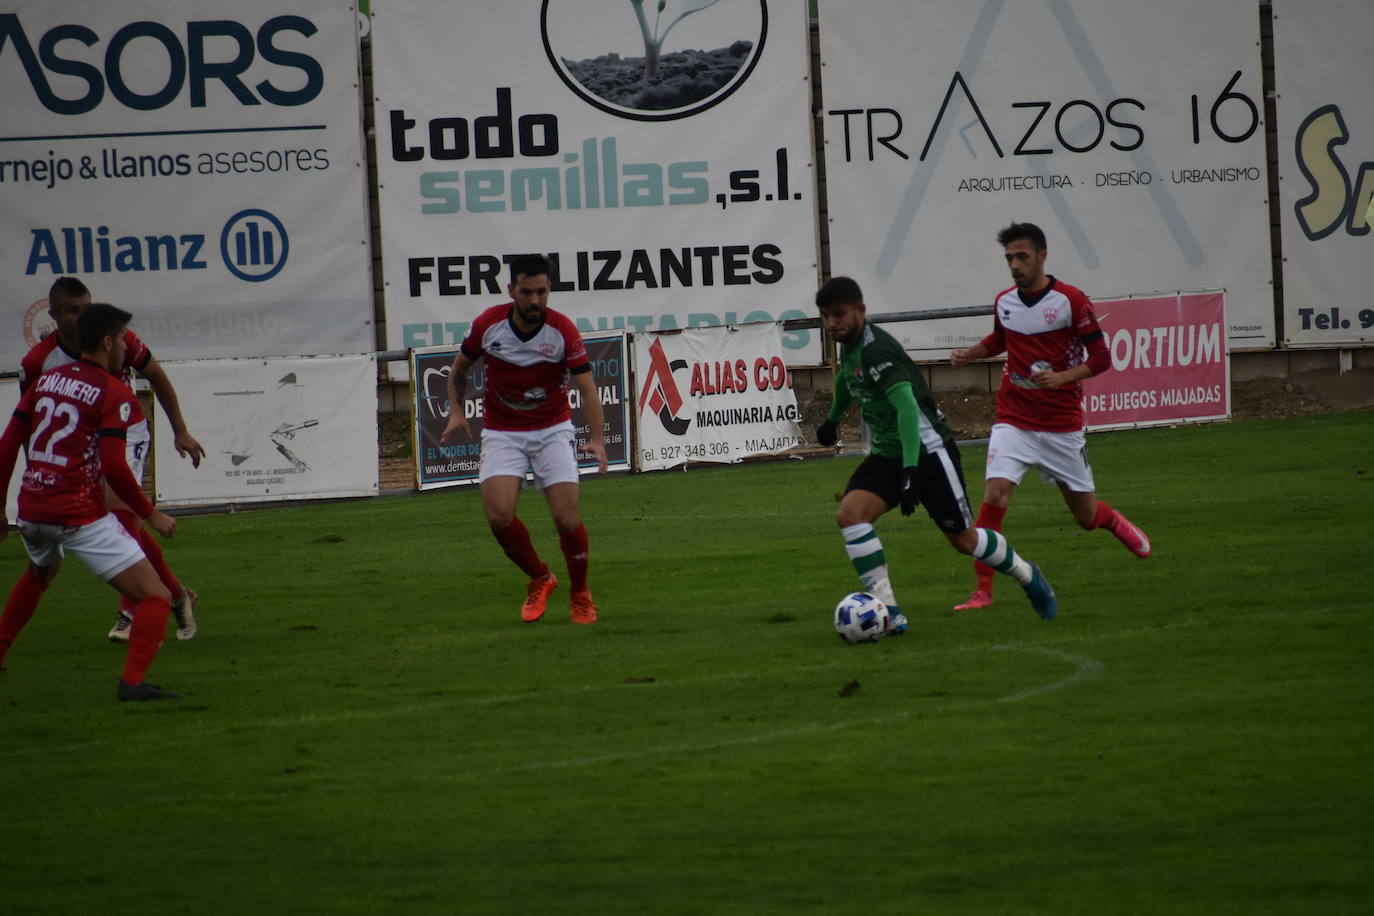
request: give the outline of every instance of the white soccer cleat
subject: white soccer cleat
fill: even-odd
[[[116,620],[108,635],[109,641],[126,643],[129,641],[133,620],[132,616],[121,610],[118,612]]]
[[[196,635],[198,627],[194,612],[198,602],[198,594],[183,585],[178,601],[172,605],[171,611],[177,623],[176,635],[179,640],[189,640]]]

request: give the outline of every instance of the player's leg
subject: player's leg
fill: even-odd
[[[571,618],[574,623],[589,624],[597,622],[597,611],[588,586],[589,539],[579,508],[579,480],[574,429],[570,421],[540,432],[531,448],[530,461],[536,484],[543,489],[559,539],[569,576]]]
[[[518,497],[528,465],[528,459],[519,435],[502,431],[484,430],[481,439],[481,469],[479,477],[483,507],[490,530],[504,552],[530,579],[521,612],[523,621],[531,622],[542,616],[549,594],[556,588],[557,581],[534,547],[527,528],[517,515]]]
[[[985,494],[974,526],[999,533],[1013,493],[1033,461],[1034,451],[1025,432],[1006,424],[994,424],[990,435],[985,473]],[[975,560],[974,567],[976,582],[975,588],[966,601],[955,606],[955,610],[973,610],[991,605],[996,570],[986,564]]]
[[[138,542],[120,524],[111,513],[95,522],[78,528],[66,539],[66,548],[83,562],[92,573],[103,579],[134,602],[135,608],[124,669],[119,680],[117,696],[120,701],[180,698],[180,694],[146,683],[146,673],[162,644],[170,611],[171,594],[143,554]]]
[[[171,595],[153,567],[145,558],[106,579],[122,594],[131,599],[136,606],[124,668],[119,681],[117,697],[121,701],[138,701],[180,698],[181,694],[147,683],[146,674],[162,645],[171,608]]]
[[[960,460],[956,449],[940,449],[923,456],[920,471],[921,498],[927,512],[956,550],[984,563],[1000,573],[1009,575],[1022,586],[1036,611],[1044,619],[1052,619],[1057,611],[1057,602],[1053,590],[1036,565],[1021,558],[1000,533],[973,525],[965,493]]]
[[[33,616],[44,592],[59,571],[63,554],[61,543],[61,527],[49,525],[34,525],[20,520],[18,524],[29,559],[29,563],[8,595],[0,616],[0,671],[4,670],[5,657],[24,627]]]
[[[892,618],[892,635],[902,635],[908,627],[907,619],[901,611],[892,588],[885,550],[873,524],[876,520],[897,504],[902,484],[902,469],[899,461],[871,454],[855,470],[850,478],[836,515],[836,522],[844,538],[846,553],[865,590],[874,595],[888,607]]]
[[[1151,552],[1151,544],[1145,533],[1109,504],[1096,497],[1094,479],[1086,448],[1086,436],[1082,431],[1066,433],[1044,433],[1042,448],[1044,471],[1058,486],[1066,504],[1077,523],[1086,530],[1104,528],[1112,534],[1137,557],[1148,558]]]

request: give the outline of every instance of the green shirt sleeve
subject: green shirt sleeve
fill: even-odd
[[[832,402],[828,415],[829,420],[835,422],[839,421],[853,400],[852,394],[842,374],[836,373],[832,395]]]
[[[896,409],[898,416],[898,426],[902,445],[903,465],[907,467],[916,466],[919,462],[922,447],[921,432],[921,410],[915,398],[910,381],[902,381],[885,390],[885,395],[890,404]]]

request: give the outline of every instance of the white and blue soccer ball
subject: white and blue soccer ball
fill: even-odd
[[[891,615],[886,605],[874,595],[864,592],[856,592],[845,596],[835,608],[834,623],[837,633],[849,644],[879,641],[889,632],[891,625]]]

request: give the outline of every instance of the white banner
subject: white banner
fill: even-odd
[[[300,0],[286,7],[268,0],[179,0],[66,0],[18,0],[0,14],[0,113],[0,366],[13,367],[51,324],[46,313],[48,288],[57,276],[78,275],[98,301],[109,301],[135,312],[135,328],[160,359],[374,351],[356,16],[347,0]]]
[[[404,0],[375,7],[372,38],[388,346],[399,349],[458,343],[474,317],[507,287],[507,257],[536,250],[555,259],[554,307],[572,316],[583,333],[622,328],[634,332],[810,317],[817,272],[806,4],[801,0],[671,0],[661,12],[621,0]],[[802,330],[784,335],[790,362],[818,362],[820,333]]]
[[[1282,237],[1285,339],[1288,344],[1325,346],[1374,341],[1374,296],[1369,285],[1367,266],[1374,249],[1369,232],[1374,201],[1374,65],[1374,7],[1366,0],[1273,0],[1274,42]]]
[[[983,305],[1011,283],[995,235],[1012,220],[1038,224],[1048,235],[1048,271],[1096,297],[1193,288],[1227,288],[1231,349],[1272,347],[1275,335],[1267,204],[1259,25],[1254,4],[1217,0],[1095,0],[1089,3],[1066,0],[827,0],[819,5],[832,271],[857,278],[873,312]],[[917,356],[934,359],[977,341],[987,329],[980,319],[898,325],[893,331]]]
[[[785,356],[782,331],[777,323],[748,326],[692,330],[679,333],[634,335],[634,378],[638,393],[636,404],[636,468],[641,471],[664,469],[691,462],[733,463],[750,456],[780,454],[805,442],[797,422],[800,417]]]
[[[160,506],[279,501],[290,499],[378,495],[376,362],[372,355],[353,356],[194,361],[163,364],[178,393],[182,411],[208,455],[198,468],[176,454],[164,413],[155,410],[156,501]]]

